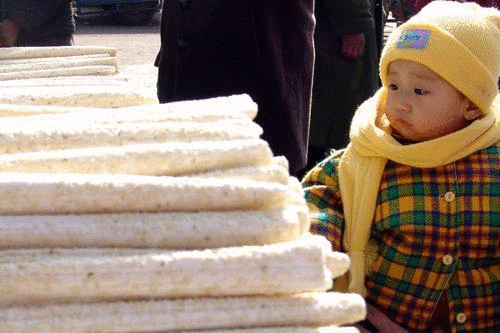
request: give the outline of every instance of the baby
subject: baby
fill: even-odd
[[[497,85],[500,72],[500,11],[470,3],[433,1],[392,33],[383,50],[380,63],[380,76],[384,86],[357,110],[351,125],[349,145],[345,149],[336,151],[306,174],[302,182],[312,218],[311,232],[327,236],[335,250],[348,252],[353,264],[349,275],[336,282],[336,289],[364,294],[368,305],[367,321],[360,324],[361,332],[369,332],[370,327],[382,332],[500,332],[500,199],[500,110]]]

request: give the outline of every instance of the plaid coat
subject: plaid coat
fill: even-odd
[[[434,309],[441,295],[445,295],[449,308],[449,320],[453,332],[500,332],[500,145],[496,144],[453,163],[436,168],[416,168],[388,161],[381,179],[372,228],[371,237],[378,245],[378,255],[365,281],[368,293],[367,301],[386,313],[392,320],[412,332],[425,332]],[[312,212],[312,233],[326,236],[331,242],[335,250],[342,250],[342,232],[344,224],[341,192],[339,191],[337,166],[341,156],[342,150],[326,159],[309,173],[304,179],[305,195]]]

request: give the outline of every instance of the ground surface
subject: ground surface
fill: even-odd
[[[116,48],[120,75],[130,76],[141,84],[155,89],[157,72],[154,66],[155,58],[160,46],[159,17],[155,18],[151,25],[136,26],[132,25],[123,25],[117,24],[109,17],[94,17],[84,21],[78,20],[76,32],[74,38],[75,45],[90,46],[103,46]]]

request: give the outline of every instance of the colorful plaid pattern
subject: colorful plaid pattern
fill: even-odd
[[[386,166],[381,181],[371,236],[379,245],[379,254],[366,281],[368,292],[367,301],[375,305],[403,327],[413,332],[425,332],[437,301],[443,293],[448,299],[452,332],[500,332],[500,144],[478,152],[466,158],[438,168],[426,169],[415,168],[389,161]],[[342,250],[341,243],[343,224],[342,202],[338,184],[338,174],[336,169],[341,153],[328,158],[307,174],[303,181],[306,198],[312,212],[311,233],[324,235],[330,240],[335,250]]]

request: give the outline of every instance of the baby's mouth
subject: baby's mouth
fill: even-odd
[[[391,131],[391,135],[395,140],[404,145],[406,145],[415,143],[417,142],[410,139],[409,139],[404,136],[395,128],[391,125],[390,127]]]
[[[412,127],[412,124],[405,120],[401,118],[398,118],[394,121],[397,123],[401,126],[408,129]]]

